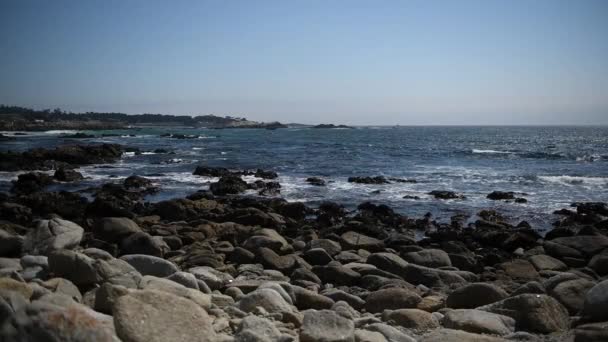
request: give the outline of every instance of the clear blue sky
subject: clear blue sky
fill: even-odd
[[[197,114],[241,115],[256,120],[279,120],[283,122],[370,124],[608,124],[608,0],[400,1],[121,1],[58,1],[0,0],[0,103],[45,108],[59,107],[74,111],[107,111]]]

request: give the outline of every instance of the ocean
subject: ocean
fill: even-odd
[[[70,143],[116,143],[140,149],[142,153],[125,153],[117,164],[85,166],[78,170],[88,178],[80,183],[53,185],[50,189],[77,191],[108,182],[117,182],[132,174],[148,177],[160,185],[162,191],[148,197],[149,202],[185,196],[196,191],[206,189],[215,179],[191,174],[198,164],[239,169],[268,169],[278,172],[282,197],[290,201],[302,201],[314,206],[323,201],[335,201],[351,209],[365,201],[387,204],[400,213],[418,217],[430,211],[438,221],[449,221],[450,216],[461,213],[473,216],[481,209],[497,209],[516,221],[526,220],[539,230],[548,230],[555,219],[552,212],[578,201],[608,201],[608,127],[398,127],[360,127],[353,129],[329,129],[293,128],[272,130],[254,129],[228,129],[220,130],[177,128],[148,128],[113,131],[83,132],[97,137],[86,139],[65,139],[60,134],[73,132],[52,131],[19,135],[15,141],[0,142],[2,150],[25,150],[35,147],[49,147]],[[417,183],[395,183],[378,185],[349,183],[346,179],[351,176],[379,176],[414,179]],[[527,199],[527,204],[489,200],[485,196],[494,190],[515,192]],[[431,190],[452,190],[467,197],[462,200],[439,200],[428,194]],[[0,191],[8,191],[17,173],[0,172]],[[308,184],[305,179],[312,176],[322,177],[328,184],[323,187]],[[165,133],[193,135],[188,139],[161,137]],[[171,153],[154,153],[155,149],[165,149]],[[101,134],[118,134],[102,138]],[[8,136],[14,132],[2,132]]]

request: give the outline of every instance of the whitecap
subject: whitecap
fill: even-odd
[[[545,182],[562,184],[565,185],[582,185],[603,186],[608,185],[608,178],[604,177],[592,177],[574,176],[562,175],[560,176],[538,176],[538,179]]]
[[[512,154],[515,152],[506,151],[502,151],[487,149],[472,149],[471,152],[475,154]]]

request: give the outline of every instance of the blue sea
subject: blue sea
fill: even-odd
[[[80,183],[56,185],[55,189],[79,190],[106,182],[117,182],[132,174],[149,177],[159,184],[162,190],[147,200],[155,201],[184,196],[205,188],[216,179],[191,175],[197,165],[219,166],[238,169],[260,168],[278,171],[282,197],[290,201],[304,201],[313,206],[325,200],[336,201],[351,209],[365,201],[388,204],[403,215],[420,216],[430,211],[438,221],[447,221],[454,213],[474,214],[481,209],[490,208],[498,209],[517,221],[526,219],[537,229],[548,229],[556,218],[551,213],[576,201],[608,201],[608,127],[399,127],[358,127],[354,129],[329,129],[293,128],[272,130],[256,129],[228,129],[220,130],[177,128],[145,128],[120,131],[86,132],[98,136],[90,139],[64,139],[61,131],[38,133],[28,132],[14,141],[0,142],[2,150],[26,150],[33,147],[48,147],[71,143],[116,143],[141,149],[142,154],[125,153],[119,163],[81,167],[79,171],[89,178]],[[348,176],[378,176],[414,179],[417,183],[397,183],[381,185],[354,184],[347,181]],[[486,195],[494,190],[515,191],[529,203],[521,204],[487,200]],[[450,190],[467,196],[464,200],[438,200],[427,194],[433,190]],[[0,173],[0,191],[7,191],[18,173]],[[310,185],[304,180],[312,176],[322,177],[329,183],[324,187]],[[193,139],[176,139],[159,136],[165,133],[195,135]],[[153,153],[158,148],[169,150],[170,154]],[[112,137],[100,137],[103,133],[119,134]],[[403,196],[416,196],[420,199],[404,199]]]

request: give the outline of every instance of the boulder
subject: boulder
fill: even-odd
[[[235,342],[266,342],[279,341],[281,337],[281,333],[270,320],[261,317],[253,316],[248,316],[243,319],[239,325],[235,335]]]
[[[240,176],[230,175],[225,175],[220,178],[218,182],[212,183],[210,186],[210,191],[215,195],[221,196],[231,194],[238,194],[247,190],[247,183],[242,180]]]
[[[388,342],[416,342],[416,340],[397,329],[393,327],[383,323],[374,323],[366,326],[365,328],[368,330],[381,333],[385,337]]]
[[[382,241],[356,232],[350,231],[341,235],[341,243],[345,249],[350,249],[354,250],[363,249],[372,252],[379,251],[383,249],[384,245]]]
[[[370,293],[365,300],[365,307],[366,311],[374,313],[377,312],[381,312],[384,310],[390,310],[410,308],[416,308],[417,304],[423,299],[419,295],[412,291],[406,289],[394,287],[396,288],[391,288],[383,289]]]
[[[443,327],[451,329],[462,330],[473,333],[497,335],[506,335],[514,332],[515,328],[515,320],[510,317],[479,310],[469,309],[459,309],[446,312],[442,321]]]
[[[403,254],[403,259],[411,263],[423,266],[434,268],[443,267],[447,267],[452,266],[451,260],[447,253],[442,250],[436,249],[426,249],[416,252],[411,252]]]
[[[576,250],[582,254],[585,255],[591,256],[595,255],[605,248],[608,248],[608,237],[603,235],[579,235],[575,236],[563,237],[556,238],[551,240],[551,242],[563,245],[571,248]]]
[[[96,269],[95,260],[81,253],[74,252],[69,250],[61,250],[50,253],[48,258],[49,270],[51,273],[69,280],[78,286],[87,286],[95,284],[101,280]]]
[[[561,261],[550,256],[542,254],[534,255],[529,258],[529,260],[536,269],[538,271],[548,270],[555,271],[563,271],[568,269],[568,266]]]
[[[292,286],[296,298],[295,303],[296,307],[300,310],[314,309],[316,310],[329,309],[336,303],[331,299],[325,296],[309,290],[302,288],[298,286]]]
[[[608,341],[608,321],[604,322],[584,324],[576,327],[574,331],[574,342],[603,342]]]
[[[474,308],[499,301],[505,299],[508,295],[503,289],[493,284],[485,283],[472,283],[458,288],[448,295],[446,302],[446,305],[451,308],[458,309],[469,309]]]
[[[409,329],[416,331],[425,331],[438,328],[439,324],[431,313],[417,309],[398,309],[400,310],[389,311],[385,311],[382,316],[384,321]]]
[[[354,335],[355,330],[353,321],[345,318],[330,310],[309,310],[304,312],[304,317],[299,336],[301,342],[355,342]]]
[[[28,231],[25,237],[24,244],[24,250],[29,253],[34,254],[47,254],[53,251],[63,249],[70,249],[79,245],[83,237],[84,229],[75,223],[57,218],[49,220],[41,220],[37,222],[36,227]]]
[[[242,297],[237,303],[239,308],[240,309],[245,312],[253,312],[258,306],[270,313],[277,313],[292,312],[293,310],[292,306],[288,303],[285,300],[278,292],[273,289],[267,288],[263,288],[254,291]]]
[[[161,258],[149,255],[135,254],[130,255],[125,255],[120,258],[128,263],[137,270],[140,274],[145,275],[150,275],[158,277],[167,277],[179,271],[178,267],[171,262]]]
[[[341,245],[337,242],[332,240],[326,239],[315,239],[317,240],[312,240],[308,243],[308,247],[309,249],[318,248],[324,249],[329,255],[333,257],[334,256],[342,251]]]
[[[104,217],[96,221],[93,226],[93,232],[95,236],[107,242],[119,242],[131,235],[135,233],[141,232],[141,228],[136,223],[130,219],[125,217]]]
[[[539,275],[536,269],[529,261],[521,259],[518,259],[511,261],[500,264],[499,266],[506,274],[512,278],[516,279],[525,280],[529,280],[538,279]]]
[[[215,341],[215,332],[212,327],[212,320],[208,315],[206,311],[192,301],[166,292],[145,290],[131,292],[116,299],[113,307],[114,321],[118,337],[127,342],[184,341],[198,341],[202,342]]]
[[[608,280],[604,280],[591,288],[586,294],[584,302],[582,314],[587,317],[591,320],[596,322],[608,320]]]
[[[605,276],[608,275],[608,255],[607,251],[602,253],[594,256],[589,262],[588,267],[594,270],[597,274],[601,276]]]
[[[367,259],[367,263],[375,266],[379,269],[398,275],[405,273],[407,268],[408,262],[404,260],[396,254],[383,252],[379,253],[371,254]]]
[[[437,199],[464,199],[464,195],[458,194],[452,191],[439,190],[435,190],[428,193],[433,196]]]
[[[422,337],[419,342],[484,342],[508,342],[509,340],[497,337],[466,332],[461,330],[447,329],[438,329]]]
[[[143,232],[136,232],[125,238],[120,243],[120,248],[122,253],[127,254],[143,254],[160,257],[170,250],[169,246],[163,241],[162,237],[155,237]]]
[[[571,315],[575,315],[583,309],[586,294],[596,283],[586,279],[573,279],[561,282],[554,287],[548,290],[548,294],[555,298],[568,310]]]
[[[53,177],[57,180],[63,182],[71,182],[80,180],[84,179],[83,175],[79,172],[75,171],[75,170],[62,167],[58,169],[55,172]]]
[[[338,264],[331,263],[324,266],[314,266],[312,270],[320,279],[324,283],[329,283],[338,286],[349,286],[353,285],[360,279],[361,275],[357,272],[353,270]]]
[[[521,330],[543,334],[566,330],[569,326],[569,318],[568,311],[556,300],[550,296],[539,294],[523,294],[508,298],[497,302],[477,308],[477,309],[511,317],[516,321],[516,330]]]

